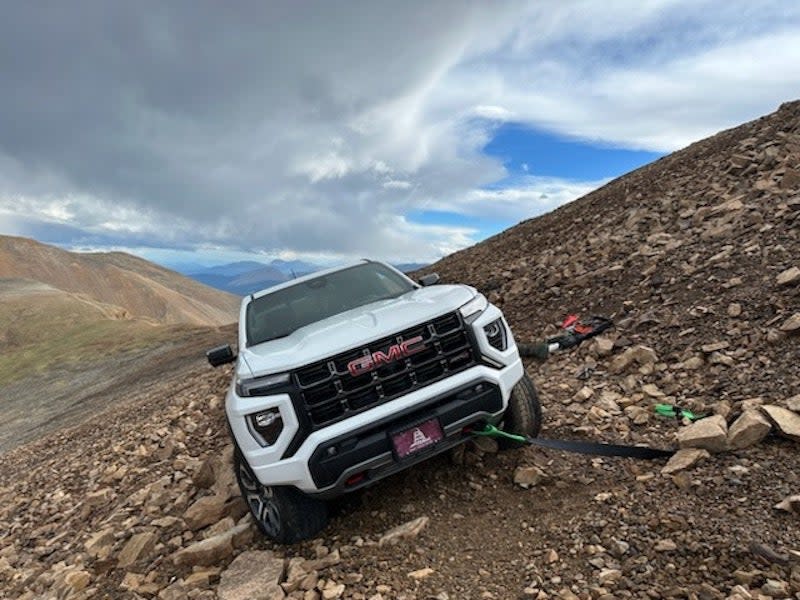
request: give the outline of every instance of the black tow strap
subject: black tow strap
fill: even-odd
[[[601,456],[610,456],[634,458],[649,460],[668,457],[672,456],[676,451],[639,446],[623,445],[567,440],[556,440],[523,436],[503,431],[492,425],[487,424],[482,431],[473,430],[474,434],[482,436],[507,439],[521,443],[582,454]]]

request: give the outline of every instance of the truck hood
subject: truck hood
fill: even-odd
[[[420,323],[454,311],[472,299],[477,293],[474,288],[464,285],[437,285],[417,289],[400,297],[373,303],[332,316],[299,329],[287,337],[262,343],[240,351],[239,376],[249,378],[292,370],[382,338]]]

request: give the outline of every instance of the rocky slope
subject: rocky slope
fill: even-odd
[[[12,278],[34,280],[69,293],[78,294],[93,302],[119,307],[120,316],[146,318],[161,324],[187,324],[207,326],[223,325],[235,321],[238,315],[239,299],[233,295],[210,288],[181,275],[134,256],[119,252],[105,253],[72,253],[28,239],[0,235],[0,278]]]
[[[275,598],[334,599],[599,598],[800,598],[800,516],[793,495],[800,494],[798,341],[800,292],[800,104],[792,102],[770,116],[705,140],[633,173],[562,209],[525,223],[431,267],[447,279],[471,282],[502,304],[518,338],[540,338],[567,312],[614,314],[618,327],[607,336],[527,370],[539,388],[545,410],[544,436],[687,447],[669,462],[591,457],[530,448],[501,453],[486,439],[400,474],[340,503],[330,527],[318,539],[288,548],[272,547],[255,532],[233,485],[221,400],[230,374],[189,364],[147,389],[132,388],[127,401],[85,423],[4,455],[0,478],[0,589],[11,598],[127,598],[196,599]],[[654,402],[672,403],[713,415],[692,425],[652,414]]]

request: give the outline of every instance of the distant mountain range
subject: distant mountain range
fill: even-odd
[[[263,263],[255,261],[242,261],[198,269],[196,265],[176,268],[197,281],[209,286],[241,296],[244,296],[303,275],[326,268],[325,266],[299,260],[285,261],[277,258],[268,263]],[[403,263],[394,266],[404,272],[414,271],[426,265],[418,263]]]

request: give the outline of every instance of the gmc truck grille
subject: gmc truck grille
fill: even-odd
[[[476,358],[460,314],[456,312],[429,321],[391,336],[302,368],[293,372],[294,381],[300,391],[303,403],[314,429],[318,429],[433,383],[475,365]],[[348,363],[378,353],[390,354],[389,348],[418,336],[422,337],[425,349],[409,356],[381,364],[369,372],[353,376],[348,369]]]

